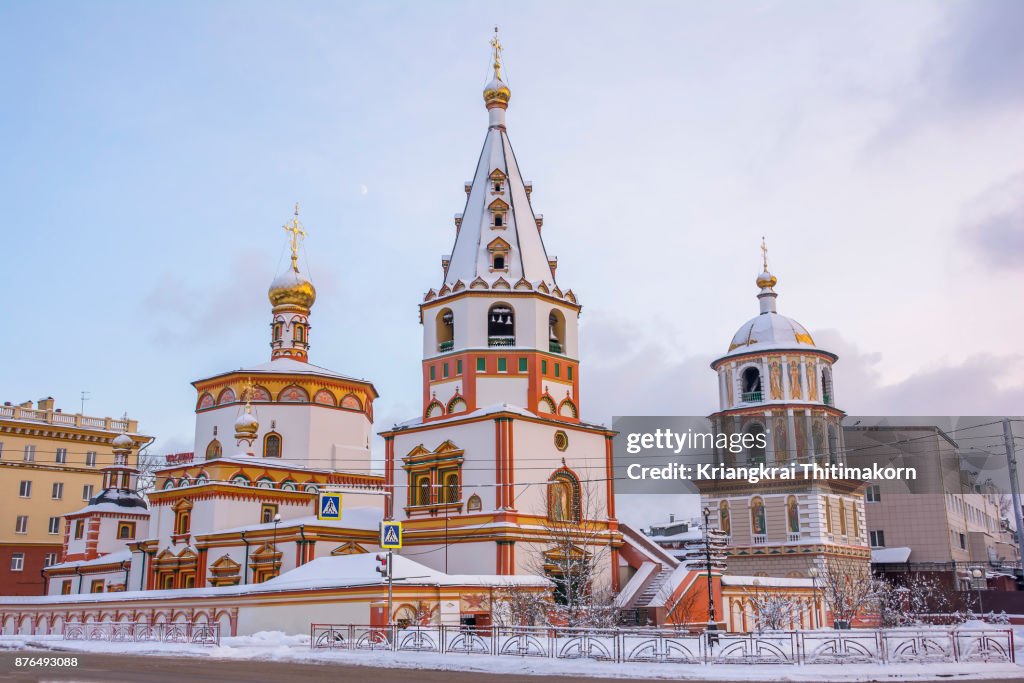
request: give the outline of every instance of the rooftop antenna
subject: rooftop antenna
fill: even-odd
[[[88,400],[90,400],[90,395],[89,397],[90,392],[83,390],[80,396],[81,404],[81,408],[80,413],[84,415],[85,411],[84,410],[84,403]]]

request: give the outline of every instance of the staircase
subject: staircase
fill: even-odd
[[[673,573],[674,568],[664,568],[650,580],[637,597],[633,607],[641,608],[649,606],[665,583]]]

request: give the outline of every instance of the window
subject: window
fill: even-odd
[[[884,530],[871,530],[869,533],[869,543],[871,547],[877,547],[875,548],[885,547]]]
[[[74,534],[74,539],[78,540],[82,539],[84,534],[84,520],[79,519],[75,521]]]
[[[505,254],[494,254],[493,260],[492,269],[496,271],[502,271],[506,269],[505,260]]]
[[[429,372],[430,380],[433,381],[436,379],[436,370],[435,366],[431,365],[429,369]]]
[[[560,363],[556,362],[555,364],[554,362],[554,376],[559,378],[561,374],[560,369]]]
[[[43,563],[44,567],[48,567],[52,566],[56,564],[58,555],[55,552],[45,553]]]
[[[504,227],[504,214],[495,212],[494,217],[494,227]]]
[[[31,494],[32,482],[27,480],[20,481],[19,492],[19,496],[23,498],[30,498]]]
[[[71,595],[72,583],[71,579],[67,579],[61,582],[61,595]]]
[[[282,338],[282,323],[275,323],[273,330],[273,337],[275,341],[280,341]]]
[[[455,503],[460,499],[459,484],[459,475],[455,472],[450,472],[445,474],[443,479],[444,485],[444,503]]]
[[[445,378],[449,377],[449,363],[445,362],[442,367],[442,374],[443,378]]]
[[[36,446],[31,444],[29,444],[24,446],[23,453],[23,460],[26,462],[34,462],[35,458]]]
[[[486,372],[486,358],[482,357],[478,357],[476,360],[476,372]]]
[[[843,537],[847,535],[847,524],[845,500],[840,497],[839,504],[839,509],[840,533]]]
[[[555,432],[553,439],[556,449],[560,451],[566,451],[569,445],[569,441],[567,433],[561,429]]]
[[[518,358],[518,372],[528,372],[528,359],[524,357]]]
[[[206,451],[206,459],[209,460],[220,458],[222,454],[222,447],[218,439],[213,439],[208,445]]]
[[[490,309],[488,315],[488,346],[515,346],[515,334],[514,313],[511,307],[505,304],[495,304]]]
[[[502,357],[497,359],[497,368],[498,372],[502,373],[507,372],[507,359]]]
[[[300,343],[304,343],[304,326],[296,324],[294,328],[294,341]]]
[[[268,433],[264,439],[264,445],[263,456],[266,458],[278,458],[282,457],[282,440],[280,435],[275,433]]]
[[[542,369],[542,374],[547,374],[548,370],[548,364],[547,360],[542,360],[541,364],[542,366],[541,371]]]
[[[24,567],[24,553],[12,553],[11,560],[10,571],[14,572],[18,572],[23,571]]]
[[[503,183],[499,180],[500,181],[495,181],[493,184],[493,190],[495,193],[499,193],[503,192]]]
[[[580,490],[579,483],[575,476],[566,470],[560,470],[553,475],[549,481],[548,488],[548,517],[553,521],[571,522],[580,520]]]
[[[56,451],[55,463],[60,464],[66,464],[67,460],[67,448],[58,448]]]
[[[754,422],[746,430],[746,434],[752,437],[750,441],[751,444],[747,450],[747,456],[750,463],[766,463],[766,448],[762,445],[766,443],[766,439],[764,427],[759,423]]]
[[[60,516],[49,517],[48,530],[48,534],[58,534],[60,526]]]
[[[94,485],[88,484],[83,486],[82,495],[83,500],[88,501],[93,497],[94,493]]]
[[[120,521],[118,524],[117,538],[120,540],[131,540],[135,538],[136,528],[136,523],[129,521]]]
[[[187,499],[183,499],[174,505],[172,509],[175,514],[174,533],[179,536],[190,534],[190,523],[191,519],[190,515],[192,507],[191,501]]]
[[[423,476],[419,478],[418,477],[415,489],[416,495],[416,499],[415,504],[420,505],[429,505],[431,502],[431,488],[429,476]]]
[[[963,533],[958,533],[959,545],[961,549],[966,550],[966,535]]]
[[[63,495],[63,489],[64,485],[60,481],[52,484],[52,499],[57,500],[62,499]]]
[[[567,371],[566,376],[568,380],[572,381],[573,379],[573,367],[571,366],[567,366]]]
[[[880,502],[881,498],[880,485],[874,484],[867,486],[865,493],[865,498],[867,502]]]
[[[460,359],[456,361],[456,374],[460,376],[463,372],[463,361]]]
[[[90,593],[104,593],[104,579],[96,579],[91,582],[90,587]]]
[[[278,506],[275,504],[263,504],[261,508],[261,523],[273,523],[275,517],[278,513]]]
[[[760,371],[754,367],[748,367],[743,372],[741,376],[741,388],[742,390],[741,401],[746,402],[758,402],[762,400],[762,388]]]
[[[86,454],[85,463],[87,467],[95,467],[97,462],[97,453],[94,451],[87,451]]]
[[[16,523],[15,532],[19,534],[26,534],[28,529],[28,516],[22,515],[16,518]]]

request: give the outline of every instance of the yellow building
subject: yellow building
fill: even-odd
[[[136,450],[152,441],[152,437],[138,434],[137,421],[66,413],[54,408],[54,399],[40,399],[35,407],[31,401],[18,405],[0,405],[0,584],[5,595],[40,595],[45,589],[41,571],[43,567],[59,562],[66,529],[62,516],[84,507],[102,488],[102,468],[113,463],[111,441],[120,433],[128,433],[136,443]],[[138,465],[134,454],[132,465]]]

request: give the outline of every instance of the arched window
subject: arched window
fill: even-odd
[[[435,321],[435,328],[438,345],[438,352],[443,353],[449,352],[453,349],[454,339],[454,316],[452,311],[446,308],[439,312]]]
[[[301,324],[295,324],[294,327],[294,341],[301,343],[305,343],[305,326]]]
[[[480,498],[476,493],[470,496],[467,502],[467,512],[474,512],[482,510],[482,502]]]
[[[435,399],[428,404],[425,414],[426,418],[438,417],[444,414],[444,406],[438,401]]]
[[[281,322],[275,322],[273,328],[273,337],[274,341],[279,341],[282,339],[283,327]]]
[[[753,535],[766,535],[766,520],[764,502],[760,497],[755,497],[751,502],[751,526]]]
[[[845,500],[842,498],[840,498],[839,503],[839,512],[840,530],[840,534],[844,536],[847,535],[847,528],[846,509]]]
[[[559,415],[566,417],[576,418],[578,415],[576,407],[574,403],[570,399],[566,398],[560,403],[558,410]]]
[[[746,368],[741,375],[741,402],[759,402],[763,400],[762,389],[761,374],[758,368],[752,366]]]
[[[429,476],[423,476],[418,479],[416,485],[416,505],[430,505],[431,501],[431,488]]]
[[[455,503],[460,499],[459,490],[459,475],[453,471],[444,475],[444,503]]]
[[[553,521],[580,521],[580,489],[579,482],[573,474],[566,470],[560,470],[553,475],[549,481],[548,490],[548,517]]]
[[[206,459],[209,460],[215,459],[221,457],[222,453],[222,447],[220,443],[216,438],[208,444],[206,451]]]
[[[271,432],[264,437],[263,457],[268,458],[278,458],[282,457],[282,439],[279,434]]]
[[[507,304],[500,303],[492,305],[488,313],[488,346],[515,346],[515,326],[513,309]]]
[[[465,411],[468,407],[464,399],[460,396],[454,396],[448,404],[447,413],[451,414]]]
[[[243,474],[239,474],[232,477],[231,482],[232,484],[240,486],[247,486],[251,483],[249,478]]]
[[[861,534],[860,532],[859,513],[859,507],[856,502],[853,502],[852,509],[853,535],[855,538],[859,538]]]
[[[191,501],[187,499],[182,499],[172,507],[175,515],[174,528],[174,533],[178,535],[190,534],[190,514],[192,507]]]
[[[787,522],[789,533],[799,533],[800,529],[799,508],[796,496],[790,495],[787,500]]]
[[[833,534],[833,523],[831,502],[829,498],[826,496],[825,501],[826,529],[829,534]]]
[[[543,395],[538,402],[538,412],[541,413],[554,414],[556,410],[556,406],[551,398]]]
[[[822,401],[827,405],[833,405],[833,389],[831,372],[829,368],[823,365],[821,372]]]
[[[552,353],[561,354],[565,352],[565,319],[563,314],[557,309],[553,309],[549,315],[549,351]]]
[[[727,534],[731,534],[731,521],[730,510],[728,501],[722,500],[719,505],[719,526],[720,530]]]

